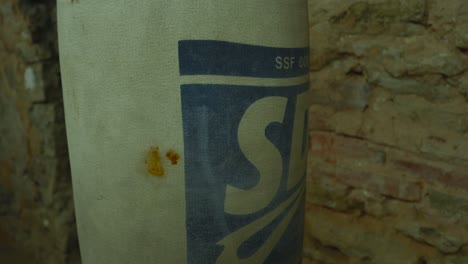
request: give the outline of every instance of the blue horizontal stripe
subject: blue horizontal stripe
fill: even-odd
[[[223,41],[203,40],[183,40],[179,42],[179,63],[181,75],[215,75],[270,78],[285,78],[302,76],[308,73],[309,53],[309,48],[277,48],[242,44]]]

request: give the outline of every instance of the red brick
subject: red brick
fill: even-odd
[[[419,257],[435,258],[441,255],[435,248],[424,243],[420,243],[398,232],[395,232],[391,226],[377,218],[365,215],[357,218],[353,215],[335,211],[313,205],[309,205],[306,210],[306,223],[308,226],[306,236],[317,240],[326,245],[332,245],[348,256],[358,257],[361,260],[367,256],[372,259],[372,263],[417,263]]]
[[[309,117],[308,124],[308,128],[311,130],[315,130],[328,131],[333,130],[333,125],[330,123],[335,112],[335,110],[330,107],[325,106],[321,105],[313,105],[309,108],[309,112],[308,117]]]
[[[405,201],[416,202],[421,201],[422,197],[424,184],[422,182],[406,181],[396,178],[390,178],[380,175],[375,175],[370,173],[354,172],[350,170],[337,170],[334,172],[325,174],[325,175],[334,179],[341,183],[351,187],[363,189],[396,199]]]
[[[351,159],[373,163],[385,163],[385,152],[370,147],[371,144],[363,140],[356,138],[337,135],[333,133],[323,132],[311,132],[311,153],[313,157],[320,158],[331,164],[336,164],[337,160]]]
[[[410,174],[419,178],[426,181],[437,182],[443,183],[443,184],[453,188],[468,190],[468,172],[466,169],[462,168],[453,167],[449,170],[444,169],[436,166],[414,161],[397,160],[393,163],[404,172]]]
[[[332,164],[336,164],[335,138],[332,134],[324,133],[311,133],[311,152],[312,156],[319,157],[323,158],[327,162]]]
[[[376,145],[357,138],[347,137],[325,132],[311,132],[311,153],[309,162],[310,172],[309,177],[329,177],[342,184],[355,188],[363,189],[396,199],[407,201],[416,202],[421,201],[423,192],[424,185],[422,181],[402,178],[400,174],[388,169],[386,162],[387,156],[385,147]],[[318,166],[318,170],[313,168]]]

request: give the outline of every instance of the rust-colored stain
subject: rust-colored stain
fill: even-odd
[[[145,162],[147,165],[147,171],[151,174],[155,176],[163,176],[164,174],[164,169],[161,163],[161,161],[159,153],[159,148],[157,147],[151,147],[149,151],[146,159]]]
[[[172,165],[174,165],[178,164],[178,160],[180,159],[180,155],[174,151],[173,150],[169,150],[166,154],[166,157],[170,160]]]

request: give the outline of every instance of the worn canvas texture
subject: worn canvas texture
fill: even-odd
[[[79,238],[83,264],[122,263],[299,263],[301,258],[305,164],[307,144],[308,60],[307,8],[304,0],[273,1],[267,0],[224,0],[124,1],[58,0],[59,46],[67,128]]]

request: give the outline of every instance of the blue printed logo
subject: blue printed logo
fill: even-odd
[[[298,263],[301,257],[302,241],[304,184],[307,144],[307,83],[293,86],[258,86],[214,84],[194,84],[181,84],[181,91],[185,154],[187,247],[189,263]],[[216,41],[180,41],[179,49],[181,75],[217,75],[271,78],[300,76],[304,74],[302,67],[291,62],[299,62],[307,53],[307,49],[279,49]],[[288,58],[288,68],[283,68],[285,60],[281,59],[282,70],[278,68],[280,58]]]

